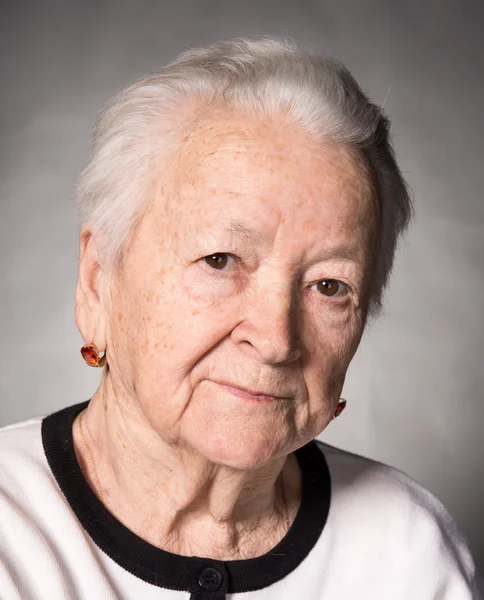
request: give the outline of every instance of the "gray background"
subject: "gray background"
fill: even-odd
[[[101,107],[113,93],[147,72],[154,71],[186,47],[241,35],[287,34],[305,47],[337,55],[345,62],[375,102],[382,103],[392,120],[396,152],[414,192],[417,211],[413,226],[399,254],[384,316],[367,332],[351,367],[345,389],[349,404],[343,416],[321,435],[325,441],[400,467],[441,498],[468,538],[482,573],[484,569],[484,527],[481,520],[484,489],[484,369],[481,363],[484,332],[484,206],[481,195],[484,184],[482,148],[484,92],[481,3],[469,1],[303,0],[227,1],[221,0],[54,2],[2,0],[0,17],[1,105],[0,144],[0,274],[1,280],[0,349],[0,425],[48,412],[87,399],[96,386],[100,373],[85,367],[79,354],[81,339],[74,325],[73,308],[77,253],[77,227],[70,197],[74,181],[87,155],[90,130]]]

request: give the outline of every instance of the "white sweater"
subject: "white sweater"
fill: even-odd
[[[223,561],[172,554],[154,547],[129,531],[104,508],[83,477],[75,456],[72,437],[72,422],[86,402],[65,409],[43,419],[39,417],[0,430],[0,600],[9,600],[321,600],[475,600],[484,598],[468,547],[449,514],[438,500],[407,476],[392,468],[315,441],[295,452],[303,473],[303,497],[296,519],[284,539],[268,554],[249,560]]]

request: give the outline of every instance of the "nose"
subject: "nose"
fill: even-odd
[[[292,290],[282,286],[276,290],[273,285],[271,290],[265,288],[251,294],[251,299],[243,304],[243,319],[232,332],[232,340],[247,357],[255,359],[264,364],[277,365],[289,364],[299,359],[301,355],[296,299]]]

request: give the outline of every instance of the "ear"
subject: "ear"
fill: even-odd
[[[106,347],[106,321],[105,306],[100,293],[100,266],[98,256],[98,248],[94,234],[87,227],[82,227],[80,233],[80,251],[78,281],[76,290],[75,313],[76,323],[85,343],[94,342],[100,351],[104,351]]]

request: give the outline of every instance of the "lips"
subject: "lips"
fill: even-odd
[[[215,382],[220,385],[225,387],[237,395],[244,395],[251,396],[257,399],[282,399],[287,398],[287,396],[277,395],[273,393],[266,391],[262,391],[250,389],[243,386],[237,385],[227,382]]]

